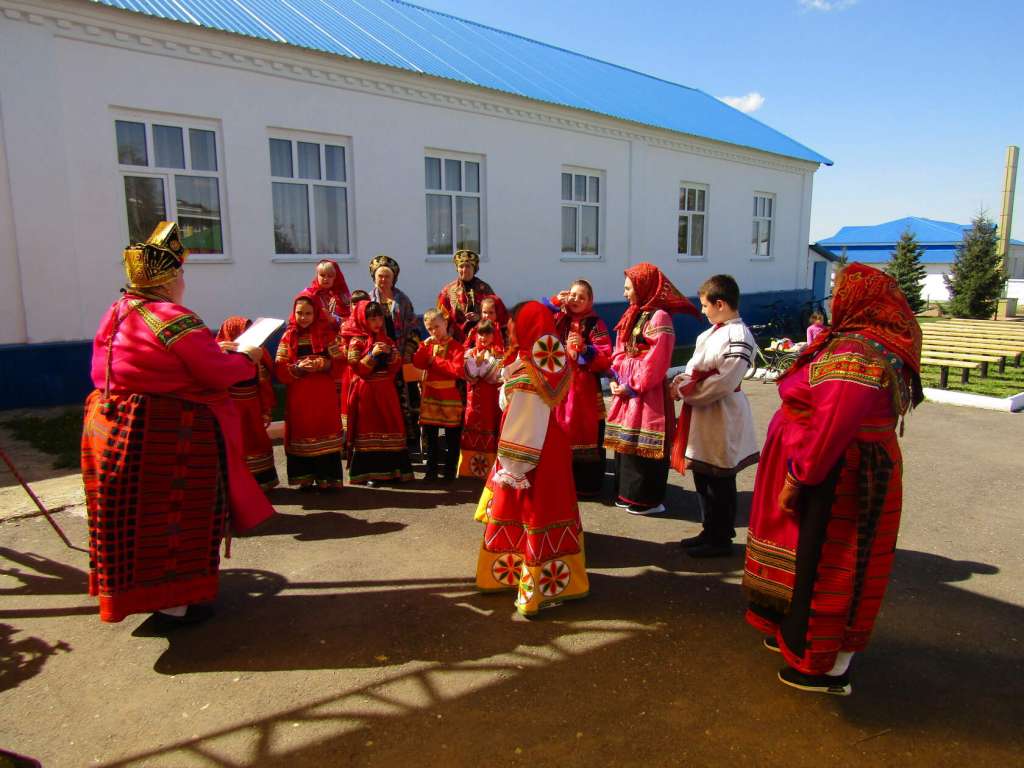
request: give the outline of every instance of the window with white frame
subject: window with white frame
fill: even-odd
[[[708,189],[706,185],[689,182],[681,182],[679,193],[677,243],[677,254],[681,258],[703,259],[705,255],[706,222],[708,199]]]
[[[351,197],[349,187],[349,153],[347,141],[340,139],[317,141],[285,136],[271,136],[269,140],[275,252],[276,256],[320,258],[328,257],[351,258],[350,215]]]
[[[115,119],[115,129],[119,168],[124,190],[129,241],[143,242],[161,219],[177,221],[183,245],[193,254],[223,256],[225,251],[222,218],[223,190],[217,131],[211,126],[170,119]]]
[[[484,203],[482,174],[484,158],[428,151],[425,157],[426,238],[428,256],[452,256],[456,251],[466,249],[481,254]]]
[[[561,175],[561,251],[564,256],[595,257],[600,256],[600,229],[601,219],[602,173],[572,168],[563,168]]]
[[[753,199],[752,244],[752,258],[771,258],[771,249],[775,195],[767,193],[755,193]]]

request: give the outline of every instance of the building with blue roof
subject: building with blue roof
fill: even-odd
[[[965,232],[971,229],[971,225],[910,216],[875,225],[863,226],[844,226],[832,237],[818,241],[815,245],[835,255],[845,255],[848,261],[869,264],[880,268],[889,262],[898,242],[905,231],[913,233],[923,252],[921,260],[927,271],[922,295],[933,301],[946,301],[949,296],[943,278],[949,272],[955,256],[956,248],[962,243]],[[1016,297],[1019,291],[1024,298],[1024,242],[1012,238],[1006,265],[1011,279],[1010,295]]]
[[[120,252],[163,218],[177,220],[190,251],[186,303],[214,327],[227,315],[284,316],[322,257],[339,261],[351,288],[368,287],[367,263],[385,252],[401,263],[400,285],[420,311],[433,303],[441,286],[454,277],[453,251],[466,247],[481,253],[481,275],[510,303],[553,293],[581,276],[593,283],[600,310],[613,321],[622,309],[623,269],[641,260],[658,264],[690,295],[708,275],[725,271],[739,278],[748,320],[777,298],[801,302],[810,296],[814,276],[807,246],[814,174],[829,158],[702,91],[399,0],[0,0],[0,382],[0,407],[62,400],[87,388],[84,362],[98,320],[122,283]],[[683,342],[697,334],[699,323],[681,320],[677,329]]]

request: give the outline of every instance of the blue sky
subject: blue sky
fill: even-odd
[[[967,223],[982,207],[998,223],[1007,144],[1024,145],[1024,34],[1024,1],[977,0],[971,3],[911,0],[648,0],[627,4],[617,0],[518,0],[502,2],[471,0],[411,0],[421,5],[582,53],[724,97],[747,97],[753,116],[832,159],[835,165],[816,172],[811,241],[828,237],[843,225],[869,225],[910,215]],[[1020,170],[1013,236],[1024,240],[1024,172]]]

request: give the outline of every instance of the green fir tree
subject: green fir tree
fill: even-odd
[[[1007,279],[1007,275],[997,253],[997,226],[983,214],[979,213],[972,222],[972,228],[964,233],[962,242],[957,248],[950,274],[943,278],[950,293],[949,312],[956,317],[986,319],[994,316],[998,301]]]
[[[917,242],[915,236],[908,227],[902,234],[900,239],[891,255],[891,259],[884,270],[895,279],[906,298],[913,312],[918,313],[925,309],[926,302],[921,297],[922,284],[926,275],[926,269],[920,260],[924,252]]]

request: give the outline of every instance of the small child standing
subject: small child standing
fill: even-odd
[[[684,401],[674,442],[671,465],[682,473],[687,468],[692,470],[703,522],[701,534],[680,541],[690,556],[701,558],[727,556],[731,554],[737,508],[736,474],[757,461],[759,456],[749,401],[739,388],[744,374],[748,369],[756,340],[738,314],[740,292],[735,279],[728,275],[716,275],[703,282],[698,291],[702,312],[713,326],[697,338],[695,350],[683,373],[674,378],[671,388],[674,399]]]
[[[438,478],[439,440],[440,427],[445,427],[446,457],[443,475],[446,480],[454,480],[459,453],[464,405],[457,384],[464,376],[464,348],[458,341],[448,335],[448,323],[442,312],[436,309],[428,309],[424,314],[424,324],[430,337],[420,344],[413,356],[413,365],[424,371],[421,383],[422,390],[419,421],[427,441],[427,465],[425,479],[432,482]]]
[[[461,442],[458,477],[486,478],[496,457],[501,412],[499,408],[499,377],[504,350],[494,325],[488,319],[482,319],[470,332],[469,339],[471,343],[464,356],[465,374],[468,385],[465,421]]]
[[[809,346],[815,339],[825,328],[825,318],[823,313],[819,311],[815,311],[810,314],[809,319],[810,324],[806,331],[806,342]]]

